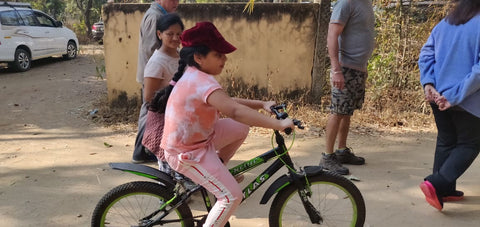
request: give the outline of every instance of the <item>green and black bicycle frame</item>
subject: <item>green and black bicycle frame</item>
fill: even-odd
[[[254,192],[284,166],[288,169],[288,173],[281,176],[274,181],[265,192],[259,204],[266,204],[272,196],[291,185],[296,187],[305,209],[309,216],[312,223],[316,223],[321,224],[323,221],[321,215],[309,201],[311,195],[310,184],[308,179],[313,176],[321,175],[323,172],[322,168],[318,166],[306,166],[302,169],[296,170],[286,147],[284,138],[278,130],[274,130],[274,134],[277,145],[278,146],[248,161],[242,163],[230,169],[231,174],[235,175],[246,172],[276,158],[276,160],[247,186],[243,190],[243,200],[247,199]],[[178,185],[172,176],[152,167],[142,165],[126,163],[110,163],[111,168],[131,173],[158,181],[168,189],[172,191],[177,192]],[[163,211],[163,215],[158,218],[147,226],[158,224],[166,224],[161,219],[186,201],[190,195],[200,190],[208,213],[212,207],[206,190],[202,186],[198,186],[181,194],[175,193],[173,198],[168,201],[158,210],[146,218],[152,217]],[[271,109],[277,115],[277,119],[284,119],[288,117],[287,113],[277,111],[286,107],[282,105]],[[303,128],[300,121],[293,120],[298,128]],[[202,222],[206,215],[202,215],[193,218],[203,217],[202,220],[193,220]],[[169,209],[165,207],[171,205]]]
[[[280,191],[284,188],[292,184],[296,186],[306,211],[310,218],[312,223],[320,223],[323,221],[320,214],[310,202],[308,199],[311,195],[310,186],[308,180],[309,177],[322,174],[323,172],[322,168],[318,166],[306,166],[303,170],[297,171],[289,155],[285,145],[284,138],[276,129],[274,132],[276,142],[278,146],[252,159],[230,169],[231,175],[236,175],[247,171],[267,162],[272,159],[277,158],[273,163],[248,185],[243,190],[244,200],[248,198],[254,192],[279,170],[286,165],[289,174],[284,174],[275,180],[266,191],[261,199],[260,204],[266,204],[272,196]]]
[[[110,167],[113,169],[119,170],[137,175],[151,179],[157,181],[169,190],[175,192],[179,191],[175,188],[179,185],[175,182],[174,177],[157,169],[148,166],[136,164],[126,163],[109,163]],[[173,210],[177,208],[187,200],[190,196],[192,194],[200,190],[208,213],[211,210],[212,206],[206,190],[202,187],[198,185],[198,186],[180,195],[175,193],[173,198],[168,201],[156,211],[144,217],[145,220],[148,220],[153,217],[160,213],[163,213],[153,221],[145,226],[151,226],[159,224],[161,225],[168,224],[168,222],[161,220]],[[203,222],[207,215],[201,215],[199,216],[193,217],[195,222]],[[179,220],[170,220],[170,222],[176,222]],[[167,205],[171,205],[171,207],[167,209]],[[203,219],[199,220],[194,219],[199,218],[199,217]]]

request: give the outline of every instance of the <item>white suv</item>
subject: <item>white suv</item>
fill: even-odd
[[[73,31],[63,26],[62,22],[56,20],[44,13],[38,10],[32,9],[29,3],[21,3],[0,1],[0,63],[7,63],[17,71],[26,71],[30,68],[32,60],[48,57],[61,55],[66,59],[74,59],[77,55],[78,39]]]

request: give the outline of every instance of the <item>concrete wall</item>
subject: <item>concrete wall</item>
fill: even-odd
[[[326,48],[326,36],[330,11],[330,1],[323,1],[319,4],[315,3],[302,4],[256,3],[252,14],[243,13],[244,3],[212,4],[180,4],[177,13],[181,16],[186,28],[190,28],[198,21],[212,21],[227,40],[237,47],[237,51],[227,55],[228,59],[225,69],[218,80],[231,95],[242,94],[249,97],[261,98],[270,97],[276,100],[287,98],[301,99],[319,104],[325,82],[326,69],[325,64],[327,55]],[[150,4],[108,4],[103,6],[103,14],[105,25],[105,32],[104,41],[108,96],[111,102],[120,96],[132,98],[139,98],[141,85],[136,82],[136,71],[139,30],[140,22],[145,11],[149,8]]]

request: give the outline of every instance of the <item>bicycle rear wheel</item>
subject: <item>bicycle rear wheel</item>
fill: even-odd
[[[151,218],[144,219],[149,215],[156,211],[167,201],[173,197],[173,192],[168,190],[163,186],[157,183],[138,181],[123,184],[114,188],[105,195],[98,203],[93,213],[91,223],[93,227],[122,226],[143,226],[156,218],[159,214]],[[169,226],[194,226],[194,223],[191,211],[187,204],[183,204],[162,219]]]
[[[322,226],[353,226],[360,227],[364,224],[366,212],[363,198],[359,190],[351,181],[337,174],[330,172],[324,172],[320,175],[312,176],[308,178],[311,185],[311,190],[312,194],[309,200],[323,219],[323,223],[319,224],[312,224],[299,196],[297,188],[292,184],[281,190],[276,196],[271,206],[269,216],[269,223],[271,227],[292,226],[296,227],[317,225]]]

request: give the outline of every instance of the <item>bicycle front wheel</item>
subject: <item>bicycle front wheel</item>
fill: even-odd
[[[158,183],[138,181],[136,182],[130,182],[116,187],[110,191],[100,200],[95,209],[92,216],[92,227],[123,226],[144,226],[149,223],[163,213],[152,215],[167,201],[173,197],[173,192],[169,191],[163,186]],[[194,226],[194,224],[191,211],[187,204],[182,204],[161,220],[165,225],[172,226]]]
[[[296,227],[317,225],[322,226],[341,226],[360,227],[364,224],[366,213],[365,204],[362,195],[356,186],[349,180],[340,175],[330,172],[324,172],[320,175],[313,176],[308,178],[310,184],[312,194],[309,198],[310,203],[313,205],[323,220],[320,224],[312,224],[299,195],[296,187],[292,184],[281,190],[276,196],[271,206],[269,216],[269,223],[271,227],[292,226]]]

